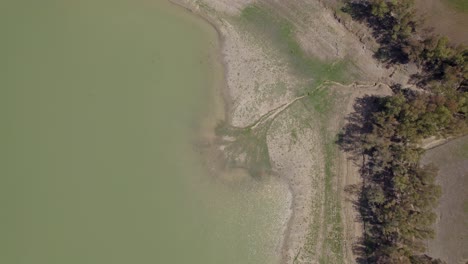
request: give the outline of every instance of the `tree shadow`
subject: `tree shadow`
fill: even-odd
[[[354,106],[354,111],[345,118],[346,124],[338,136],[336,143],[341,150],[349,154],[352,160],[357,161],[362,158],[363,152],[363,144],[364,136],[372,131],[371,115],[377,110],[379,106],[380,97],[367,95],[361,98],[356,98]]]
[[[356,99],[353,107],[354,111],[346,117],[346,124],[338,136],[336,143],[340,149],[349,155],[349,159],[353,160],[356,165],[360,167],[359,172],[364,183],[371,181],[371,175],[370,170],[371,162],[364,158],[370,153],[366,153],[365,144],[365,136],[372,132],[373,127],[372,120],[372,114],[381,109],[381,97],[368,95]],[[368,230],[368,226],[370,226],[377,221],[374,214],[370,209],[370,205],[366,195],[366,184],[352,185],[345,186],[344,190],[347,195],[354,198],[349,200],[352,202],[355,209],[359,214],[355,221],[362,223],[364,230],[363,237],[356,242],[353,246],[353,252],[356,257],[356,262],[363,264],[372,263],[369,250],[376,247],[374,246],[371,233],[372,235],[373,230]],[[397,90],[401,88],[394,85],[393,89]]]
[[[372,14],[372,7],[369,2],[365,1],[346,0],[344,5],[341,11],[350,15],[355,20],[366,24],[370,28],[372,29],[372,34],[375,40],[380,44],[380,48],[375,52],[374,57],[375,58],[388,66],[399,64],[407,64],[409,61],[409,55],[404,48],[407,44],[404,39],[399,38],[392,35],[393,29],[398,22],[394,17],[389,15],[379,18]]]
[[[357,2],[347,0],[349,1],[345,1],[345,5],[341,8],[341,11],[348,14],[355,20],[360,21],[364,21],[369,17],[371,16],[371,6],[366,2],[361,2],[363,1]]]

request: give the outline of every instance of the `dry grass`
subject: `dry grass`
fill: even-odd
[[[468,1],[464,0],[416,0],[415,2],[418,13],[425,17],[425,26],[432,28],[434,28],[435,33],[440,35],[449,37],[455,44],[463,44],[468,45]]]
[[[428,241],[428,251],[429,255],[443,259],[450,263],[466,263],[468,259],[468,193],[466,190],[468,187],[468,137],[457,139],[428,151],[423,159],[423,164],[432,163],[437,165],[440,169],[437,181],[442,187],[442,195],[439,205],[437,209],[438,219],[435,226],[436,236],[434,240]]]

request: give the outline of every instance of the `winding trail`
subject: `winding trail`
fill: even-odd
[[[308,96],[308,95],[303,95],[295,98],[289,102],[281,105],[269,111],[252,124],[244,127],[234,127],[237,128],[244,129],[249,128],[254,129],[258,126],[268,121],[273,119],[284,111],[297,101],[302,99]],[[335,85],[343,87],[352,88],[363,88],[381,86],[392,90],[391,86],[386,83],[381,82],[367,83],[363,83],[353,82],[349,84],[345,84],[335,81],[325,80],[322,84],[317,87],[317,89],[323,88],[327,85]]]
[[[250,128],[254,129],[261,124],[262,124],[270,120],[275,118],[278,115],[284,111],[293,104],[297,101],[307,96],[308,95],[305,95],[297,97],[289,102],[282,105],[276,108],[271,110],[266,114],[260,117],[261,118],[252,124],[244,128]]]

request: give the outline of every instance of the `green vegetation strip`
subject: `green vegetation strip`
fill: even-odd
[[[344,263],[343,246],[343,231],[341,212],[341,207],[339,191],[339,181],[337,174],[335,163],[337,159],[337,147],[335,138],[327,128],[337,106],[336,104],[338,95],[332,92],[326,86],[322,86],[310,94],[302,101],[309,115],[318,121],[320,134],[323,141],[322,147],[324,155],[323,159],[324,169],[324,181],[316,184],[324,184],[324,197],[316,197],[323,199],[324,208],[322,218],[319,218],[320,214],[317,209],[313,210],[314,220],[311,224],[311,228],[306,245],[306,249],[310,254],[314,253],[318,241],[319,233],[324,239],[318,252],[319,263],[323,264],[330,263]]]
[[[241,15],[241,23],[252,31],[262,36],[267,42],[268,47],[273,47],[275,50],[275,54],[280,54],[290,64],[297,74],[307,78],[314,77],[314,82],[317,86],[326,80],[332,81],[343,82],[347,81],[345,72],[347,65],[347,61],[338,61],[331,63],[323,61],[305,54],[294,35],[295,34],[294,27],[290,22],[282,18],[266,8],[258,5],[251,5],[244,9]]]
[[[464,0],[444,0],[446,1],[453,7],[457,10],[466,13],[468,13],[468,1]]]

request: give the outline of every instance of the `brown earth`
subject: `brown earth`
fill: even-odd
[[[467,190],[468,186],[468,137],[463,137],[452,141],[427,151],[422,161],[423,164],[433,163],[438,166],[439,170],[437,181],[442,187],[442,195],[438,206],[436,210],[438,217],[435,226],[436,238],[427,242],[428,250],[428,254],[432,256],[446,261],[450,264],[462,264],[467,263],[468,259],[468,194]]]
[[[433,32],[442,36],[447,36],[454,44],[463,44],[468,45],[468,13],[465,13],[458,11],[449,5],[446,0],[415,0],[415,6],[418,14],[425,17],[424,25],[435,30]]]

